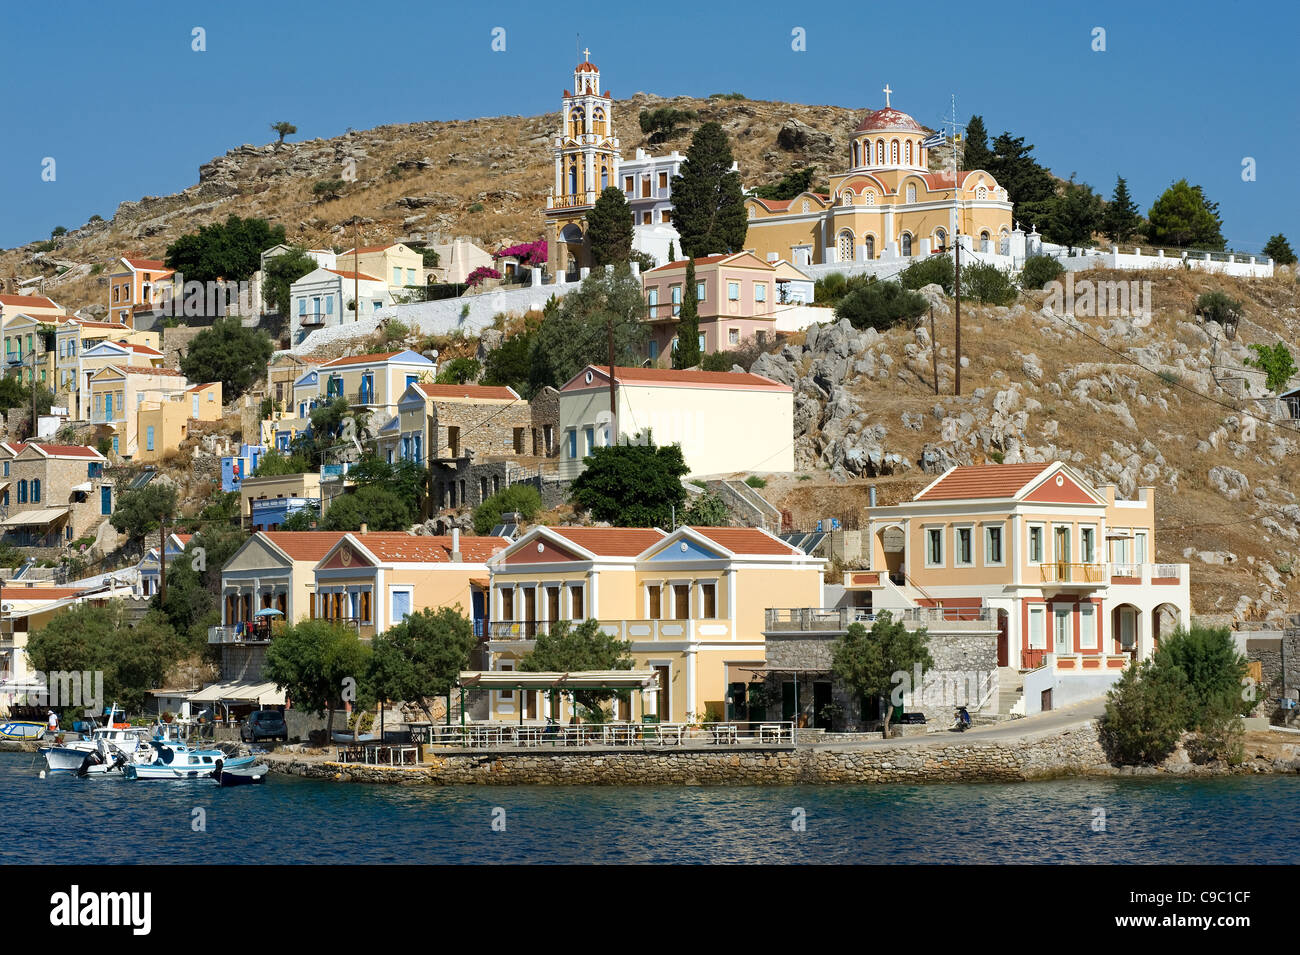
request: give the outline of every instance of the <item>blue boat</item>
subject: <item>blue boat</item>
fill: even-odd
[[[34,741],[42,739],[46,732],[48,726],[44,723],[21,721],[9,721],[0,723],[0,740],[15,741]]]
[[[127,779],[219,779],[223,770],[249,767],[257,760],[255,755],[233,756],[221,749],[194,749],[180,742],[155,738],[149,742],[154,751],[152,759],[146,761],[138,760],[123,767],[123,773]]]

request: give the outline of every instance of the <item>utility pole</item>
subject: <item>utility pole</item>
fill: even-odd
[[[616,445],[618,441],[615,380],[615,352],[614,343],[613,320],[611,316],[607,326],[609,374],[610,418],[610,433],[609,442],[610,446]]]
[[[954,391],[957,396],[961,396],[961,363],[960,314],[961,291],[960,238],[960,218],[957,152],[957,131],[960,127],[956,119],[955,94],[953,94],[951,121],[945,124],[951,127],[952,162],[954,199],[951,234],[954,244],[954,288],[955,348],[956,354]]]
[[[354,266],[353,270],[354,276],[354,321],[359,321],[360,315],[359,288],[359,251],[360,247],[359,242],[359,217],[354,215],[353,219],[354,231]]]
[[[160,536],[159,557],[159,569],[160,573],[159,584],[159,603],[165,602],[166,592],[166,574],[167,570],[166,557],[166,524],[165,515],[161,515],[159,531]]]
[[[937,340],[935,332],[934,307],[930,306],[930,332],[933,376],[934,382],[934,389],[936,396],[939,394],[939,380],[937,364]]]

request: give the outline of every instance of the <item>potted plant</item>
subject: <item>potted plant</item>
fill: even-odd
[[[166,724],[169,724],[173,722],[174,716],[170,711],[164,711],[161,716],[161,721]]]

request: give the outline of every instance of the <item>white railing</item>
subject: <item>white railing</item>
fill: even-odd
[[[1175,580],[1181,583],[1187,579],[1186,564],[1164,563],[1133,563],[1129,562],[1119,563],[1112,562],[1108,566],[1108,576],[1113,582],[1115,578],[1127,578],[1139,581],[1143,585],[1150,585],[1154,579]]]
[[[794,746],[794,722],[788,721],[720,722],[692,724],[674,722],[654,723],[611,722],[561,725],[550,721],[517,723],[497,722],[472,723],[464,725],[411,724],[412,742],[431,746],[470,749],[509,749],[606,747],[648,750],[666,747],[705,748],[724,746]]]
[[[874,612],[861,608],[770,608],[765,611],[765,629],[770,632],[828,632],[843,631],[852,623],[862,623],[869,626],[886,613],[894,620],[903,622],[906,626],[943,630],[984,630],[993,628],[995,619],[991,609],[986,607],[958,608],[937,607],[933,608],[907,608]]]

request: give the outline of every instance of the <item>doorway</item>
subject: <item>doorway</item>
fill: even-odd
[[[1040,710],[1043,712],[1050,712],[1052,709],[1052,688],[1041,690],[1040,699]]]
[[[1009,616],[1006,610],[997,610],[998,628],[997,663],[998,667],[1005,667],[1009,665]]]
[[[825,681],[816,681],[813,685],[813,702],[814,706],[813,725],[814,729],[828,730],[832,729],[832,716],[828,711],[832,703],[832,683]]]
[[[672,720],[672,706],[670,684],[670,667],[666,665],[657,665],[653,667],[658,677],[659,690],[656,709],[656,713],[659,721],[663,722]]]

